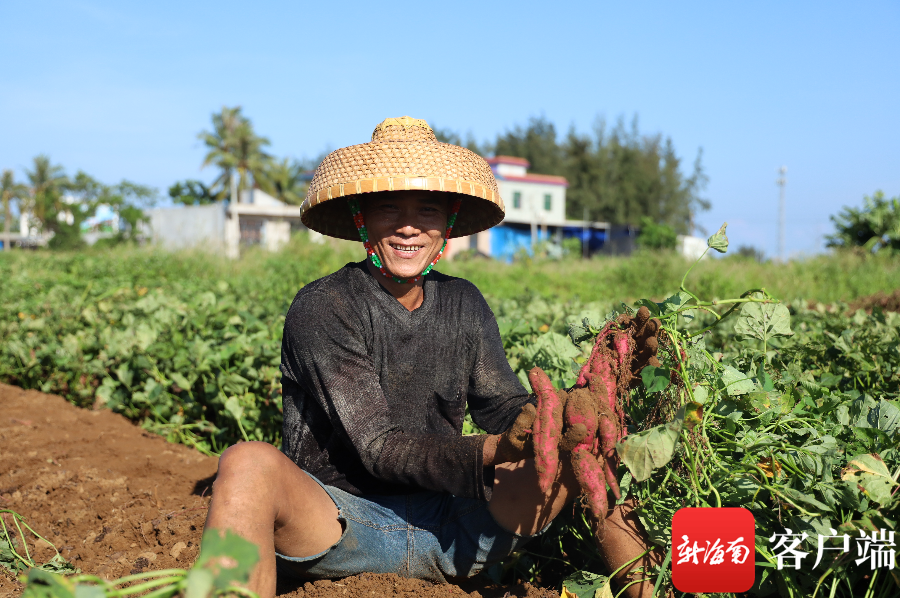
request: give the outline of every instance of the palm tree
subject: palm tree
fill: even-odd
[[[56,223],[56,217],[64,208],[61,195],[70,183],[61,165],[52,165],[48,156],[43,154],[36,156],[33,160],[33,170],[25,172],[30,184],[30,196],[26,200],[25,210],[30,213],[45,227],[52,229]]]
[[[232,108],[224,107],[220,113],[212,115],[213,132],[203,131],[197,136],[209,149],[201,167],[215,165],[221,170],[221,174],[213,183],[210,188],[216,199],[223,199],[227,194],[232,174],[235,171],[238,177],[238,199],[241,189],[249,189],[255,181],[264,181],[265,171],[271,158],[262,148],[270,144],[267,138],[256,135],[250,121],[241,114],[241,106]]]
[[[306,196],[307,184],[303,176],[304,168],[300,162],[285,158],[281,161],[272,161],[266,170],[264,177],[259,180],[260,187],[266,192],[272,195],[286,204],[293,205],[300,205]]]
[[[3,246],[4,252],[10,249],[11,213],[10,204],[13,199],[19,199],[21,212],[21,202],[28,197],[28,189],[24,184],[15,182],[14,177],[14,172],[8,169],[3,171],[2,176],[0,176],[0,199],[2,199],[3,213],[4,217]]]

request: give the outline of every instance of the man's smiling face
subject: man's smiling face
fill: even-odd
[[[392,193],[379,193],[365,200],[362,210],[370,241],[375,252],[381,260],[389,274],[402,279],[418,277],[442,248],[448,219],[449,202],[443,193],[422,191],[402,191]]]

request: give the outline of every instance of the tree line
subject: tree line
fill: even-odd
[[[654,224],[668,227],[676,233],[690,233],[694,228],[695,214],[710,208],[710,202],[699,195],[708,181],[701,164],[702,152],[698,152],[689,175],[682,172],[682,159],[676,154],[672,140],[659,134],[649,135],[640,133],[636,116],[628,127],[621,117],[612,128],[602,119],[598,119],[591,132],[581,133],[572,126],[564,136],[558,135],[555,125],[544,117],[534,117],[524,126],[518,126],[499,134],[493,142],[478,144],[470,135],[464,144],[460,136],[452,131],[436,129],[440,140],[465,146],[482,155],[509,155],[527,159],[530,163],[529,172],[565,176],[569,183],[566,196],[567,217],[639,226]]]
[[[48,239],[50,249],[77,249],[86,245],[81,235],[83,222],[95,215],[101,206],[107,206],[119,219],[119,229],[97,243],[108,245],[137,240],[141,224],[148,221],[145,210],[155,204],[160,197],[157,189],[123,179],[119,184],[105,184],[81,170],[70,177],[63,166],[52,162],[49,156],[42,154],[33,158],[31,166],[25,169],[25,181],[17,181],[13,169],[5,169],[0,176],[0,221],[4,235],[3,249],[9,249],[9,235],[18,224],[12,212],[15,204],[19,215],[26,214],[28,229],[35,228]],[[212,115],[212,130],[201,131],[198,136],[208,150],[200,167],[214,166],[219,170],[211,185],[194,179],[177,182],[168,188],[168,193],[173,203],[186,205],[207,204],[230,198],[233,176],[237,194],[249,188],[259,188],[288,204],[299,205],[305,197],[306,184],[302,174],[311,167],[309,163],[287,158],[276,159],[264,149],[271,143],[267,138],[257,135],[251,122],[238,107],[223,107],[221,111]],[[27,236],[28,230],[19,232]]]
[[[139,223],[146,220],[142,207],[151,204],[156,195],[156,189],[123,179],[119,184],[107,185],[80,170],[73,176],[68,176],[61,165],[54,165],[48,156],[42,154],[33,158],[31,167],[24,170],[27,183],[17,182],[11,169],[4,170],[0,179],[0,193],[4,238],[4,249],[9,249],[8,241],[13,222],[11,206],[15,201],[18,205],[19,213],[30,215],[29,228],[35,226],[44,234],[49,234],[48,246],[53,249],[76,249],[84,245],[81,235],[81,224],[95,214],[100,205],[108,206],[120,218],[120,229],[104,243],[116,243],[133,239],[137,235]]]
[[[588,134],[571,127],[564,136],[558,135],[555,125],[544,117],[533,117],[527,123],[502,132],[492,141],[478,143],[470,133],[465,140],[453,130],[434,128],[438,140],[467,147],[482,156],[507,155],[528,159],[531,173],[561,175],[567,178],[567,217],[640,227],[647,247],[674,247],[676,233],[693,233],[697,212],[709,209],[711,203],[700,195],[707,182],[699,150],[689,173],[682,172],[683,160],[676,153],[671,139],[660,134],[648,135],[639,132],[637,117],[627,126],[621,117],[612,128],[601,118]],[[70,177],[46,155],[38,155],[25,172],[26,182],[17,182],[12,170],[3,170],[0,182],[2,230],[8,235],[13,225],[12,204],[18,203],[19,213],[27,213],[43,234],[51,233],[50,248],[74,248],[81,245],[81,224],[102,205],[108,206],[119,216],[120,228],[106,244],[135,239],[140,223],[147,220],[144,211],[158,199],[158,190],[126,180],[114,185],[104,184],[80,170]],[[200,168],[214,167],[217,171],[211,184],[193,179],[176,182],[167,191],[173,203],[188,205],[209,204],[256,187],[290,205],[301,205],[306,193],[307,173],[320,161],[277,158],[268,153],[269,139],[257,134],[250,120],[237,105],[212,114],[212,128],[197,133],[207,150]],[[900,205],[897,198],[888,199],[880,192],[865,199],[863,209],[847,208],[833,219],[837,231],[827,241],[830,247],[862,246],[874,251],[884,248],[900,252]]]
[[[670,138],[659,135],[644,135],[639,132],[636,118],[628,129],[621,118],[612,129],[599,120],[592,133],[582,134],[571,128],[564,138],[558,139],[555,126],[542,116],[497,136],[496,141],[479,144],[471,136],[464,142],[458,134],[450,130],[434,128],[439,141],[468,147],[480,155],[512,155],[530,160],[530,172],[565,176],[569,182],[567,193],[567,217],[647,227],[662,226],[664,239],[693,231],[695,214],[711,205],[699,195],[706,183],[699,151],[690,174],[682,174],[682,160],[676,153]],[[230,197],[233,177],[238,192],[256,187],[291,205],[302,204],[307,184],[303,173],[315,167],[319,161],[277,160],[267,153],[268,138],[258,135],[240,107],[225,108],[212,116],[213,130],[200,132],[199,137],[208,149],[202,165],[217,167],[217,176],[209,187],[197,180],[178,182],[168,190],[174,202],[189,204],[202,204]]]

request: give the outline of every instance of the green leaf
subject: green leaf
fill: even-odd
[[[229,530],[223,531],[215,529],[209,529],[203,535],[201,543],[201,552],[188,577],[198,568],[209,572],[212,576],[212,584],[215,589],[222,589],[233,585],[242,586],[246,584],[253,568],[259,560],[259,550],[255,544],[237,535]],[[209,578],[208,574],[197,574],[194,584],[199,587],[208,584]],[[205,594],[194,593],[187,589],[186,596],[209,596],[209,592]]]
[[[868,422],[872,428],[876,428],[885,432],[890,435],[897,434],[900,427],[900,411],[894,403],[882,399],[874,410],[869,411]]]
[[[690,295],[683,291],[681,291],[668,298],[658,305],[661,316],[665,316],[674,312],[684,306],[689,301],[692,299]]]
[[[742,307],[734,328],[735,332],[746,337],[754,338],[763,341],[779,336],[788,336],[793,335],[790,326],[790,314],[788,310],[783,304],[777,303],[762,304],[758,303],[746,303]]]
[[[141,323],[134,332],[135,342],[140,349],[145,351],[156,339],[158,335],[158,331],[152,327],[147,323]]]
[[[646,431],[629,435],[616,445],[616,451],[622,460],[632,473],[635,481],[640,482],[649,478],[653,470],[666,465],[673,457],[679,435],[683,426],[685,415],[685,406],[678,410],[674,419],[667,424],[654,427]]]
[[[660,316],[660,305],[653,301],[648,299],[640,299],[635,302],[634,306],[639,309],[640,307],[645,306],[649,309],[652,318],[653,317]]]
[[[33,597],[50,598],[63,597],[75,597],[75,585],[65,577],[61,575],[41,570],[36,568],[29,569],[25,583],[26,586],[21,597]]]
[[[774,383],[770,375],[766,372],[764,366],[766,361],[762,360],[759,365],[757,372],[757,378],[764,391],[769,392],[774,390]]]
[[[520,369],[517,373],[517,377],[525,389],[530,393],[534,392],[528,379],[527,373],[524,369]]]
[[[132,384],[134,373],[132,370],[130,370],[126,364],[122,364],[114,371],[119,380],[127,387],[130,388]]]
[[[168,375],[172,380],[175,384],[183,390],[190,390],[192,386],[185,376],[178,372],[169,372]]]
[[[705,404],[708,400],[709,393],[707,388],[703,386],[697,386],[693,388],[693,396],[695,401],[700,404]]]
[[[572,360],[581,355],[581,350],[570,342],[568,337],[552,331],[541,335],[530,345],[523,348],[521,360],[523,364],[541,367],[551,378],[567,378],[572,371],[574,366]]]
[[[95,397],[98,402],[103,405],[107,405],[112,398],[113,394],[118,386],[118,383],[109,377],[105,377],[101,385],[96,389]]]
[[[726,253],[728,248],[728,240],[726,233],[727,221],[719,229],[716,233],[709,238],[707,243],[708,247],[722,253]]]
[[[609,577],[584,571],[577,571],[566,578],[563,582],[563,586],[569,593],[581,598],[606,597],[613,597],[610,587]]]
[[[881,457],[877,454],[861,454],[851,459],[842,474],[842,480],[856,483],[862,488],[866,496],[882,505],[886,505],[892,501],[892,489],[899,484],[891,478],[891,474]]]
[[[824,373],[821,377],[818,384],[824,387],[833,389],[837,388],[842,379],[841,376],[829,373]]]
[[[204,569],[192,568],[185,577],[185,590],[184,595],[187,597],[211,597],[215,583],[215,576],[211,571]]]
[[[642,369],[641,374],[642,380],[648,393],[655,393],[663,390],[670,384],[670,369],[648,365]]]
[[[568,334],[573,344],[578,344],[582,342],[590,340],[593,336],[593,334],[589,328],[587,328],[580,323],[570,323],[568,326]]]
[[[731,366],[725,366],[721,377],[721,382],[725,385],[726,394],[734,396],[752,392],[755,388],[750,376],[743,373]]]
[[[813,497],[789,487],[782,487],[779,492],[786,496],[791,501],[796,504],[800,504],[816,510],[830,511],[829,506],[817,500]]]
[[[67,570],[53,571],[41,568],[32,568],[28,572],[22,597],[29,598],[63,598],[100,597],[105,596],[103,589],[94,585],[78,584],[62,575],[62,573],[76,573],[73,567]]]
[[[244,410],[236,396],[231,396],[226,399],[224,405],[225,409],[229,412],[236,421],[240,421],[243,416]]]

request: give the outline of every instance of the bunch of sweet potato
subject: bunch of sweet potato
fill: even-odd
[[[628,395],[628,390],[642,368],[648,364],[659,365],[655,356],[658,345],[656,335],[660,325],[658,320],[649,318],[649,310],[643,306],[634,317],[623,315],[607,324],[597,337],[589,358],[581,370],[575,386],[567,391],[554,389],[547,375],[537,366],[528,373],[529,380],[538,399],[537,416],[534,421],[532,435],[536,466],[540,487],[546,492],[556,479],[560,464],[560,451],[567,453],[583,492],[584,499],[595,521],[597,534],[601,533],[605,516],[608,510],[607,485],[616,498],[620,498],[619,486],[615,474],[619,462],[614,446],[627,434],[622,403]]]

